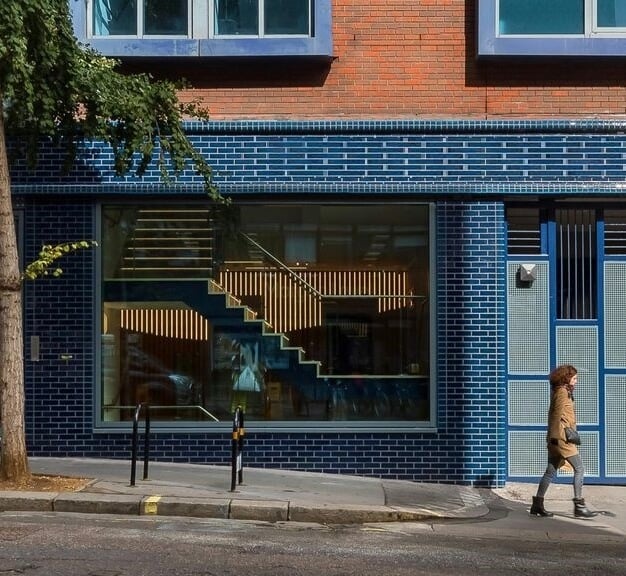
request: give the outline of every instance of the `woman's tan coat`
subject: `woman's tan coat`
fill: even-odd
[[[552,391],[548,419],[548,430],[547,439],[549,452],[553,455],[559,455],[565,459],[578,454],[578,447],[566,441],[565,430],[566,427],[576,429],[576,417],[573,397],[569,393],[566,387],[561,386],[556,388]],[[557,442],[553,442],[556,438]]]

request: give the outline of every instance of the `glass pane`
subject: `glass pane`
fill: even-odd
[[[145,26],[144,34],[149,35],[181,35],[186,36],[188,33],[188,0],[145,0],[144,26]]]
[[[598,26],[603,27],[626,27],[626,0],[597,0],[597,18]]]
[[[215,0],[215,9],[216,13],[215,18],[215,34],[220,35],[248,35],[259,36],[259,0]]]
[[[499,33],[503,35],[526,34],[584,34],[584,0],[499,0]]]
[[[265,34],[270,35],[309,35],[309,24],[310,18],[309,14],[310,0],[265,0],[265,8],[264,12],[265,24]]]
[[[428,420],[430,407],[429,207],[425,205],[249,205],[236,205],[228,227],[213,219],[209,208],[198,206],[107,206],[102,211],[102,371],[101,386],[102,418],[107,421],[130,420],[138,402],[150,402],[156,420],[205,421],[230,421],[233,408],[242,404],[248,418],[263,420]]]
[[[93,15],[93,33],[98,36],[121,35],[137,35],[137,7],[136,0],[94,0]]]

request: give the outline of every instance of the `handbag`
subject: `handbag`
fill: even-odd
[[[566,427],[565,430],[566,442],[572,444],[577,445],[581,445],[581,439],[578,431],[572,428]]]

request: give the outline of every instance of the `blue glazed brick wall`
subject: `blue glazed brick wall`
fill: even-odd
[[[360,474],[429,481],[502,485],[506,472],[505,431],[504,316],[505,264],[504,206],[500,198],[478,200],[488,192],[536,192],[536,180],[530,180],[529,163],[537,168],[561,153],[564,177],[553,181],[571,193],[578,172],[600,178],[580,190],[603,190],[612,169],[590,156],[590,151],[626,146],[626,138],[604,124],[591,135],[579,125],[576,133],[545,124],[546,135],[530,122],[522,126],[525,137],[513,126],[481,124],[372,123],[336,125],[330,122],[312,126],[239,124],[197,129],[194,136],[217,168],[217,177],[236,194],[319,193],[345,201],[347,192],[376,198],[423,199],[437,201],[437,431],[422,432],[267,432],[248,435],[247,465]],[[131,438],[127,432],[94,431],[96,272],[95,250],[68,257],[62,279],[45,279],[25,288],[27,357],[30,335],[40,335],[42,355],[40,362],[26,361],[28,442],[32,454],[129,458]],[[27,258],[33,258],[41,244],[95,236],[95,193],[104,202],[132,194],[139,199],[146,192],[168,195],[183,193],[203,194],[191,173],[184,174],[181,187],[163,187],[154,174],[143,180],[114,178],[109,170],[110,151],[98,144],[89,145],[72,176],[60,177],[56,152],[45,153],[36,173],[29,173],[19,164],[13,167],[15,193],[24,203]],[[163,460],[228,464],[230,455],[230,431],[210,433],[196,432],[155,432],[153,457]],[[536,150],[525,162],[521,155]],[[499,185],[489,188],[490,178]],[[514,171],[513,164],[527,167]]]
[[[294,187],[303,186],[302,191],[333,191],[338,185],[355,192],[367,192],[367,187],[378,186],[383,191],[395,186],[414,191],[435,191],[443,194],[462,191],[482,192],[536,194],[538,186],[563,188],[563,193],[590,192],[588,184],[618,193],[626,172],[622,159],[626,156],[626,123],[601,121],[496,121],[486,122],[416,121],[397,122],[254,122],[189,124],[190,138],[214,167],[216,183],[225,191],[253,192],[261,184],[274,185],[272,192],[292,192]],[[81,155],[71,174],[63,175],[59,169],[62,151],[50,149],[45,152],[36,171],[31,173],[21,161],[12,166],[13,185],[26,191],[35,186],[41,191],[63,184],[65,193],[92,193],[95,185],[116,193],[133,192],[138,184],[172,194],[175,189],[162,186],[156,166],[139,182],[134,176],[116,177],[112,170],[112,150],[98,143],[86,143],[81,150]],[[189,191],[202,183],[190,168],[180,175],[179,183]]]
[[[64,273],[58,278],[46,277],[26,282],[24,288],[24,301],[26,408],[29,447],[40,453],[60,451],[69,454],[82,452],[92,438],[93,406],[93,384],[95,349],[94,315],[96,307],[94,273],[95,249],[88,249],[65,256],[58,262]],[[83,201],[68,203],[60,199],[54,204],[34,199],[24,204],[24,261],[29,262],[35,260],[43,243],[53,245],[71,241],[95,239],[95,234],[92,203]],[[40,360],[32,361],[30,355],[30,338],[33,334],[40,339]]]
[[[505,415],[506,399],[505,384],[506,362],[505,303],[506,293],[505,273],[506,245],[504,207],[501,202],[440,202],[437,207],[437,381],[439,386],[438,403],[438,441],[446,441],[446,452],[452,466],[462,462],[476,479],[496,469],[500,475],[505,456]]]
[[[437,209],[438,327],[438,428],[436,432],[410,433],[301,432],[248,433],[246,465],[326,472],[336,472],[425,481],[501,485],[504,481],[504,373],[501,366],[504,356],[503,272],[504,258],[503,211],[501,203],[440,203]],[[64,264],[65,275],[59,279],[45,279],[26,286],[26,335],[38,334],[41,339],[42,360],[27,363],[27,404],[28,439],[31,454],[115,458],[130,458],[130,433],[94,432],[93,423],[95,274],[95,251],[89,251],[68,257]],[[29,258],[33,258],[41,243],[93,237],[95,209],[88,203],[56,205],[37,203],[26,207],[27,246]],[[155,460],[229,464],[231,431],[215,433],[154,433],[151,452]],[[61,360],[62,353],[71,353],[71,360]]]

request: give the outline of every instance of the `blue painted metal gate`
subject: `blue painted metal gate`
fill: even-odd
[[[540,207],[510,207],[507,211],[508,239],[507,288],[508,400],[508,480],[538,479],[545,467],[545,436],[549,394],[548,373],[555,365],[566,363],[574,364],[579,370],[579,383],[575,394],[577,417],[583,441],[581,452],[586,470],[586,482],[618,484],[626,483],[626,395],[626,229],[626,210],[611,206],[546,206]],[[572,473],[563,469],[560,474],[566,476]]]

